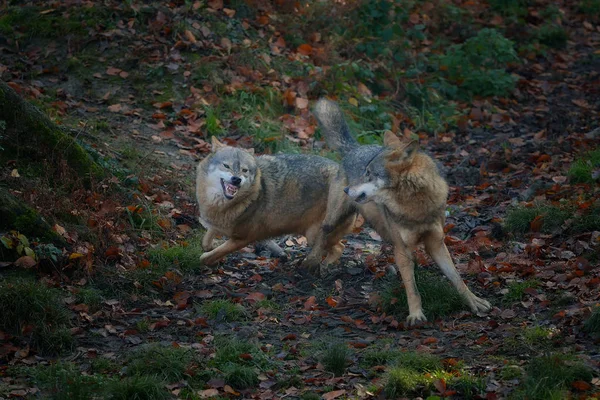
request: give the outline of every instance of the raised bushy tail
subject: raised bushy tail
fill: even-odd
[[[342,154],[359,145],[351,134],[349,128],[342,112],[338,105],[334,102],[326,99],[320,99],[314,107],[313,112],[323,132],[324,137],[329,148],[336,150]]]

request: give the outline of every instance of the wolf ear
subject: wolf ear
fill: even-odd
[[[387,163],[391,166],[395,164],[398,165],[402,164],[411,163],[419,147],[418,141],[413,140],[407,143],[403,143],[401,142],[391,149],[386,152],[385,157]]]
[[[226,145],[221,142],[214,136],[212,136],[211,139],[211,151],[214,152],[215,152],[221,148],[226,147]]]
[[[402,143],[401,142],[400,140],[395,134],[388,130],[386,130],[384,134],[384,138],[383,139],[385,148],[386,147],[395,148],[400,147]]]

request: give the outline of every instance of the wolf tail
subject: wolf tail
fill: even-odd
[[[326,99],[320,99],[314,107],[313,112],[323,132],[328,147],[343,153],[358,145],[357,141],[353,137],[342,112],[338,105],[334,102]]]

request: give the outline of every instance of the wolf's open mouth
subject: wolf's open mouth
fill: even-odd
[[[239,188],[236,186],[224,181],[225,180],[221,179],[221,183],[223,190],[224,195],[227,199],[231,199],[236,195]]]

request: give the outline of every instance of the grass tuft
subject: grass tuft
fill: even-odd
[[[410,368],[396,367],[387,372],[385,380],[384,392],[388,398],[398,398],[416,392],[421,387],[427,386],[429,382],[424,375]]]
[[[592,183],[599,178],[593,176],[594,170],[600,169],[600,149],[597,149],[586,154],[582,157],[578,159],[572,164],[568,174],[572,183]]]
[[[552,354],[535,358],[531,361],[526,369],[526,375],[524,380],[514,393],[512,397],[516,399],[542,400],[543,399],[559,399],[566,398],[566,392],[570,387],[573,382],[580,380],[590,382],[593,376],[591,370],[580,362],[571,356],[559,354]]]
[[[161,381],[156,380],[155,377],[149,376],[133,376],[119,380],[113,381],[107,386],[106,391],[107,398],[114,400],[159,400],[166,399],[171,397]]]
[[[84,400],[92,398],[102,389],[105,382],[103,376],[90,376],[82,374],[77,365],[70,363],[57,363],[49,366],[40,366],[34,369],[33,377],[34,381],[46,394],[46,396],[54,400]]]
[[[156,265],[159,269],[178,268],[184,271],[189,271],[199,266],[199,259],[203,252],[200,240],[194,238],[194,239],[177,246],[162,248],[161,247],[150,250],[147,255],[150,262]]]
[[[418,289],[421,296],[423,308],[424,312],[429,319],[433,319],[450,315],[465,308],[464,302],[459,294],[446,278],[442,277],[438,274],[415,267],[415,277]],[[389,284],[383,289],[382,296],[384,309],[387,313],[391,313],[400,317],[404,317],[408,315],[408,303],[405,290],[402,284],[396,280],[390,280]]]
[[[224,369],[224,379],[226,383],[237,389],[243,389],[255,386],[259,383],[258,375],[254,368],[247,366],[236,364],[228,364]]]
[[[504,299],[503,299],[505,303],[513,303],[522,300],[525,294],[526,289],[535,288],[539,287],[539,282],[535,280],[527,280],[520,282],[511,282],[508,286],[508,292],[504,295]]]
[[[322,356],[321,361],[327,371],[331,372],[335,374],[335,376],[339,376],[343,375],[347,364],[349,360],[350,351],[347,346],[343,343],[336,343],[329,346]]]
[[[505,221],[505,226],[507,230],[517,234],[524,234],[528,232],[532,229],[532,222],[537,219],[534,225],[540,225],[535,227],[544,233],[551,233],[560,228],[568,218],[572,217],[573,214],[571,210],[561,207],[546,205],[537,205],[533,207],[516,207],[508,211]]]
[[[73,337],[66,326],[69,321],[69,312],[62,302],[60,290],[47,287],[34,281],[18,280],[0,282],[0,329],[19,335],[23,332],[31,332],[31,344],[43,353],[52,354],[59,354],[71,349],[73,345]]]
[[[586,332],[592,334],[600,334],[600,306],[595,306],[589,318],[585,321],[583,329]]]
[[[227,299],[222,300],[205,301],[200,307],[198,311],[203,314],[208,315],[212,319],[223,321],[238,321],[243,319],[246,317],[247,313],[246,309],[241,305],[234,303]]]
[[[193,358],[193,354],[187,349],[168,346],[163,346],[159,344],[152,344],[138,350],[128,358],[127,375],[131,376],[146,375],[157,377],[162,380],[170,382],[174,382],[180,380],[186,375],[186,371]]]

